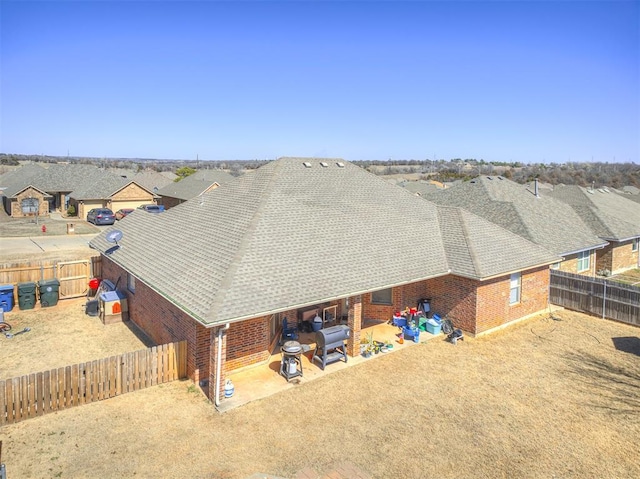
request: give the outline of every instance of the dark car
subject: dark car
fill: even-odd
[[[116,219],[114,213],[110,209],[104,208],[96,208],[90,210],[87,215],[87,222],[92,223],[96,225],[113,225]]]
[[[138,207],[138,208],[151,213],[160,213],[164,211],[164,206],[162,205],[150,204],[146,204]]]
[[[129,214],[133,212],[135,210],[132,208],[124,208],[116,211],[115,216],[116,220],[120,220],[127,216]]]

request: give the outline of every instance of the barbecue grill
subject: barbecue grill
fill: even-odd
[[[281,349],[282,356],[280,372],[287,380],[287,381],[298,376],[303,376],[301,357],[302,351],[302,347],[298,341],[286,341],[283,345]]]
[[[316,332],[316,348],[312,360],[321,362],[321,370],[325,368],[326,364],[332,363],[343,359],[347,363],[346,342],[350,335],[350,331],[348,327],[343,324],[323,329]]]

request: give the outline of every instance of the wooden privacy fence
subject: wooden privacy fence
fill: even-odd
[[[550,281],[550,303],[565,307],[569,309],[588,313],[638,326],[640,326],[640,288],[599,278],[595,278],[559,271],[552,270]]]
[[[59,294],[60,299],[80,297],[87,294],[88,282],[91,277],[101,277],[101,256],[93,256],[95,257],[64,261],[54,260],[49,261],[45,260],[11,264],[0,265],[0,285],[10,284],[15,285],[25,282],[37,282],[41,280],[57,279],[60,281]]]
[[[102,359],[0,381],[0,425],[14,423],[49,413],[114,397],[123,394],[183,378],[187,376],[187,341],[181,341]]]

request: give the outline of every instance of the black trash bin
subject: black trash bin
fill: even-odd
[[[36,301],[36,282],[25,282],[17,284],[18,298],[18,304],[20,310],[24,310],[33,309],[35,305]]]
[[[60,283],[58,279],[52,279],[48,280],[42,280],[38,282],[40,301],[42,307],[47,307],[54,306],[57,304],[59,296],[59,289]]]

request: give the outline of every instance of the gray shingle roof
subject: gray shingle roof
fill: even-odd
[[[142,186],[151,192],[156,193],[161,188],[173,182],[172,180],[166,176],[162,174],[152,170],[147,170],[138,173],[132,178],[137,184]]]
[[[461,207],[537,244],[559,255],[564,255],[600,247],[606,243],[594,233],[576,211],[566,204],[550,196],[547,190],[540,190],[538,198],[534,194],[532,185],[521,185],[501,177],[488,177],[482,176],[446,189],[440,189],[427,192],[422,197],[440,204]]]
[[[32,185],[43,191],[50,193],[57,192],[71,192],[70,196],[77,199],[102,199],[108,197],[130,181],[92,165],[72,164],[50,164],[45,167],[33,164],[24,166],[16,170],[6,177],[3,175],[2,182],[9,183],[1,186],[7,186],[4,194],[10,197],[21,191],[28,185]]]
[[[571,206],[581,217],[594,233],[605,240],[614,241],[621,241],[640,236],[640,209],[636,203],[605,188],[592,190],[575,185],[560,185],[547,194]]]
[[[221,170],[203,170],[187,177],[177,182],[172,182],[161,188],[157,193],[160,196],[180,199],[185,201],[196,197],[209,189],[212,185],[216,184],[221,185],[235,179],[231,175]]]
[[[159,215],[135,212],[117,225],[123,232],[120,249],[110,254],[110,258],[205,325],[234,321],[452,273],[478,279],[559,260],[555,255],[482,219],[455,209],[443,213],[436,206],[349,163],[333,159],[282,158]],[[103,253],[113,245],[105,240],[106,231],[90,243]],[[467,267],[468,257],[474,257],[473,267]]]

